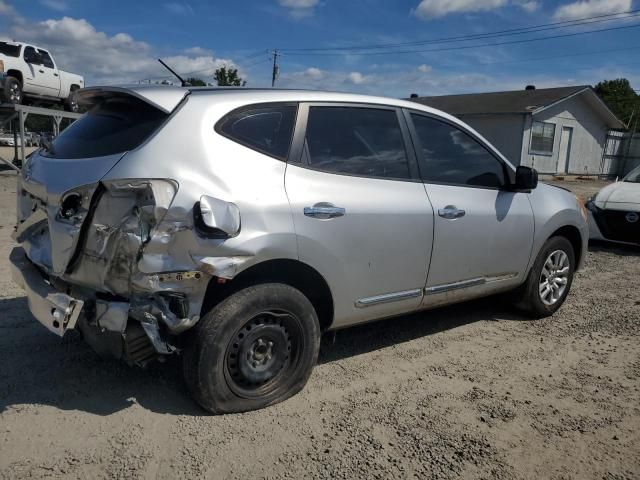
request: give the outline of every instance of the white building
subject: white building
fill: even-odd
[[[485,137],[516,165],[534,166],[542,174],[588,174],[611,173],[602,170],[604,150],[608,131],[612,129],[623,129],[624,125],[609,109],[590,86],[581,86],[540,89],[531,86],[524,90],[490,93],[411,98],[411,100],[436,108],[456,116],[470,125]]]

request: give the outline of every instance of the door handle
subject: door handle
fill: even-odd
[[[308,217],[319,219],[329,219],[344,216],[346,212],[345,208],[337,207],[329,203],[319,203],[311,207],[304,207],[304,215]]]
[[[452,205],[448,205],[443,208],[438,210],[438,215],[446,219],[455,219],[463,217],[466,213],[465,210],[459,209]]]
[[[52,74],[56,77],[57,77],[60,75],[57,73]]]
[[[45,73],[45,71],[41,69],[39,69],[40,74],[41,73]]]

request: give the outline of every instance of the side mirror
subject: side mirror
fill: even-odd
[[[518,191],[530,191],[536,188],[538,184],[538,172],[534,169],[529,167],[523,166],[518,166],[516,170],[514,189]]]

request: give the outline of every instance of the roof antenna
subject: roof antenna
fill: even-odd
[[[162,60],[158,59],[159,62],[168,70],[181,82],[181,86],[184,87],[191,86],[191,84],[187,82],[181,77]]]

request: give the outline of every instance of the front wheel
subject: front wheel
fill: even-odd
[[[526,281],[515,293],[515,306],[533,318],[542,318],[550,316],[558,310],[564,302],[572,284],[575,268],[575,253],[571,243],[565,237],[552,237],[544,244],[537,257]]]
[[[19,80],[14,77],[10,76],[6,78],[4,90],[3,94],[5,102],[12,104],[22,104],[23,100],[23,95],[22,86]]]
[[[320,329],[316,313],[308,298],[295,288],[282,284],[263,284],[246,288],[230,296],[205,315],[195,327],[183,356],[183,370],[186,383],[193,396],[200,405],[212,413],[233,413],[258,409],[283,401],[297,393],[304,387],[317,360],[320,341]]]

